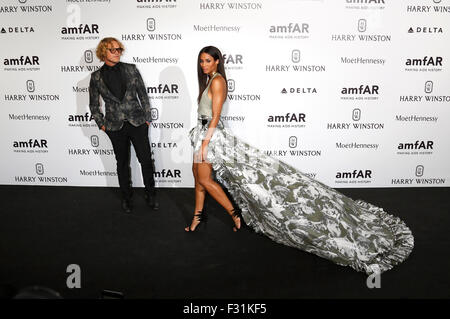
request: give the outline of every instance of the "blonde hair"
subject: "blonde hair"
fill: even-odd
[[[117,42],[122,50],[122,53],[125,49],[124,46],[120,41],[113,37],[105,37],[107,38],[103,38],[99,43],[96,49],[96,56],[97,56],[99,60],[104,61],[106,57],[107,52],[105,51],[108,49],[108,45],[113,42]]]

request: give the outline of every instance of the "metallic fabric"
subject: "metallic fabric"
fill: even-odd
[[[297,248],[330,260],[340,265],[347,266],[368,274],[381,273],[404,261],[410,254],[414,246],[414,239],[410,230],[402,220],[385,212],[380,208],[360,200],[353,200],[320,182],[305,175],[297,169],[267,155],[232,135],[230,131],[220,121],[208,146],[207,159],[212,165],[215,177],[229,192],[241,209],[245,223],[258,233],[262,233],[278,243]],[[189,136],[195,153],[199,151],[211,119],[201,115],[196,126],[190,131]]]

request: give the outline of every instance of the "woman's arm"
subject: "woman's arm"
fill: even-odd
[[[205,137],[205,141],[209,142],[220,119],[221,112],[224,102],[226,98],[226,84],[224,78],[221,76],[213,79],[210,87],[212,95],[212,119],[210,122],[207,133]]]

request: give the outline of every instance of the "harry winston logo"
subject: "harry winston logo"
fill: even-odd
[[[291,136],[289,139],[289,146],[290,148],[294,148],[297,147],[297,137],[295,136]]]
[[[352,119],[355,121],[359,121],[361,118],[361,110],[357,108],[353,110],[352,115]]]
[[[424,167],[423,165],[419,165],[416,167],[416,171],[415,173],[416,177],[422,177],[424,172]]]
[[[425,84],[425,93],[432,93],[433,89],[433,82],[431,81],[427,81]]]
[[[291,56],[293,64],[294,63],[299,63],[300,61],[300,50],[296,49],[295,48],[292,52]]]
[[[26,84],[27,88],[27,91],[31,93],[35,91],[35,85],[33,80],[27,80]]]
[[[147,21],[147,30],[151,32],[155,31],[156,23],[154,18],[148,18]]]
[[[27,0],[19,0],[19,3],[24,4],[25,4]]]
[[[367,23],[366,19],[360,19],[358,22],[358,31],[361,32],[365,32],[367,27]]]
[[[235,81],[232,79],[228,79],[227,84],[228,82],[228,92],[234,92],[235,88]]]
[[[91,145],[94,147],[98,147],[99,145],[99,139],[97,135],[92,135],[90,139],[91,139]]]
[[[93,61],[93,52],[90,50],[86,50],[84,53],[84,58],[86,63],[92,63]]]
[[[36,169],[36,174],[39,175],[43,175],[44,173],[44,167],[42,163],[36,163],[35,167]]]
[[[159,116],[158,109],[154,108],[151,108],[151,119],[154,120],[158,120]]]

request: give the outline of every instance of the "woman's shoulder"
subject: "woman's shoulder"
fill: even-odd
[[[224,77],[219,73],[212,79],[211,83],[211,87],[215,87],[219,88],[226,85],[226,82]]]

